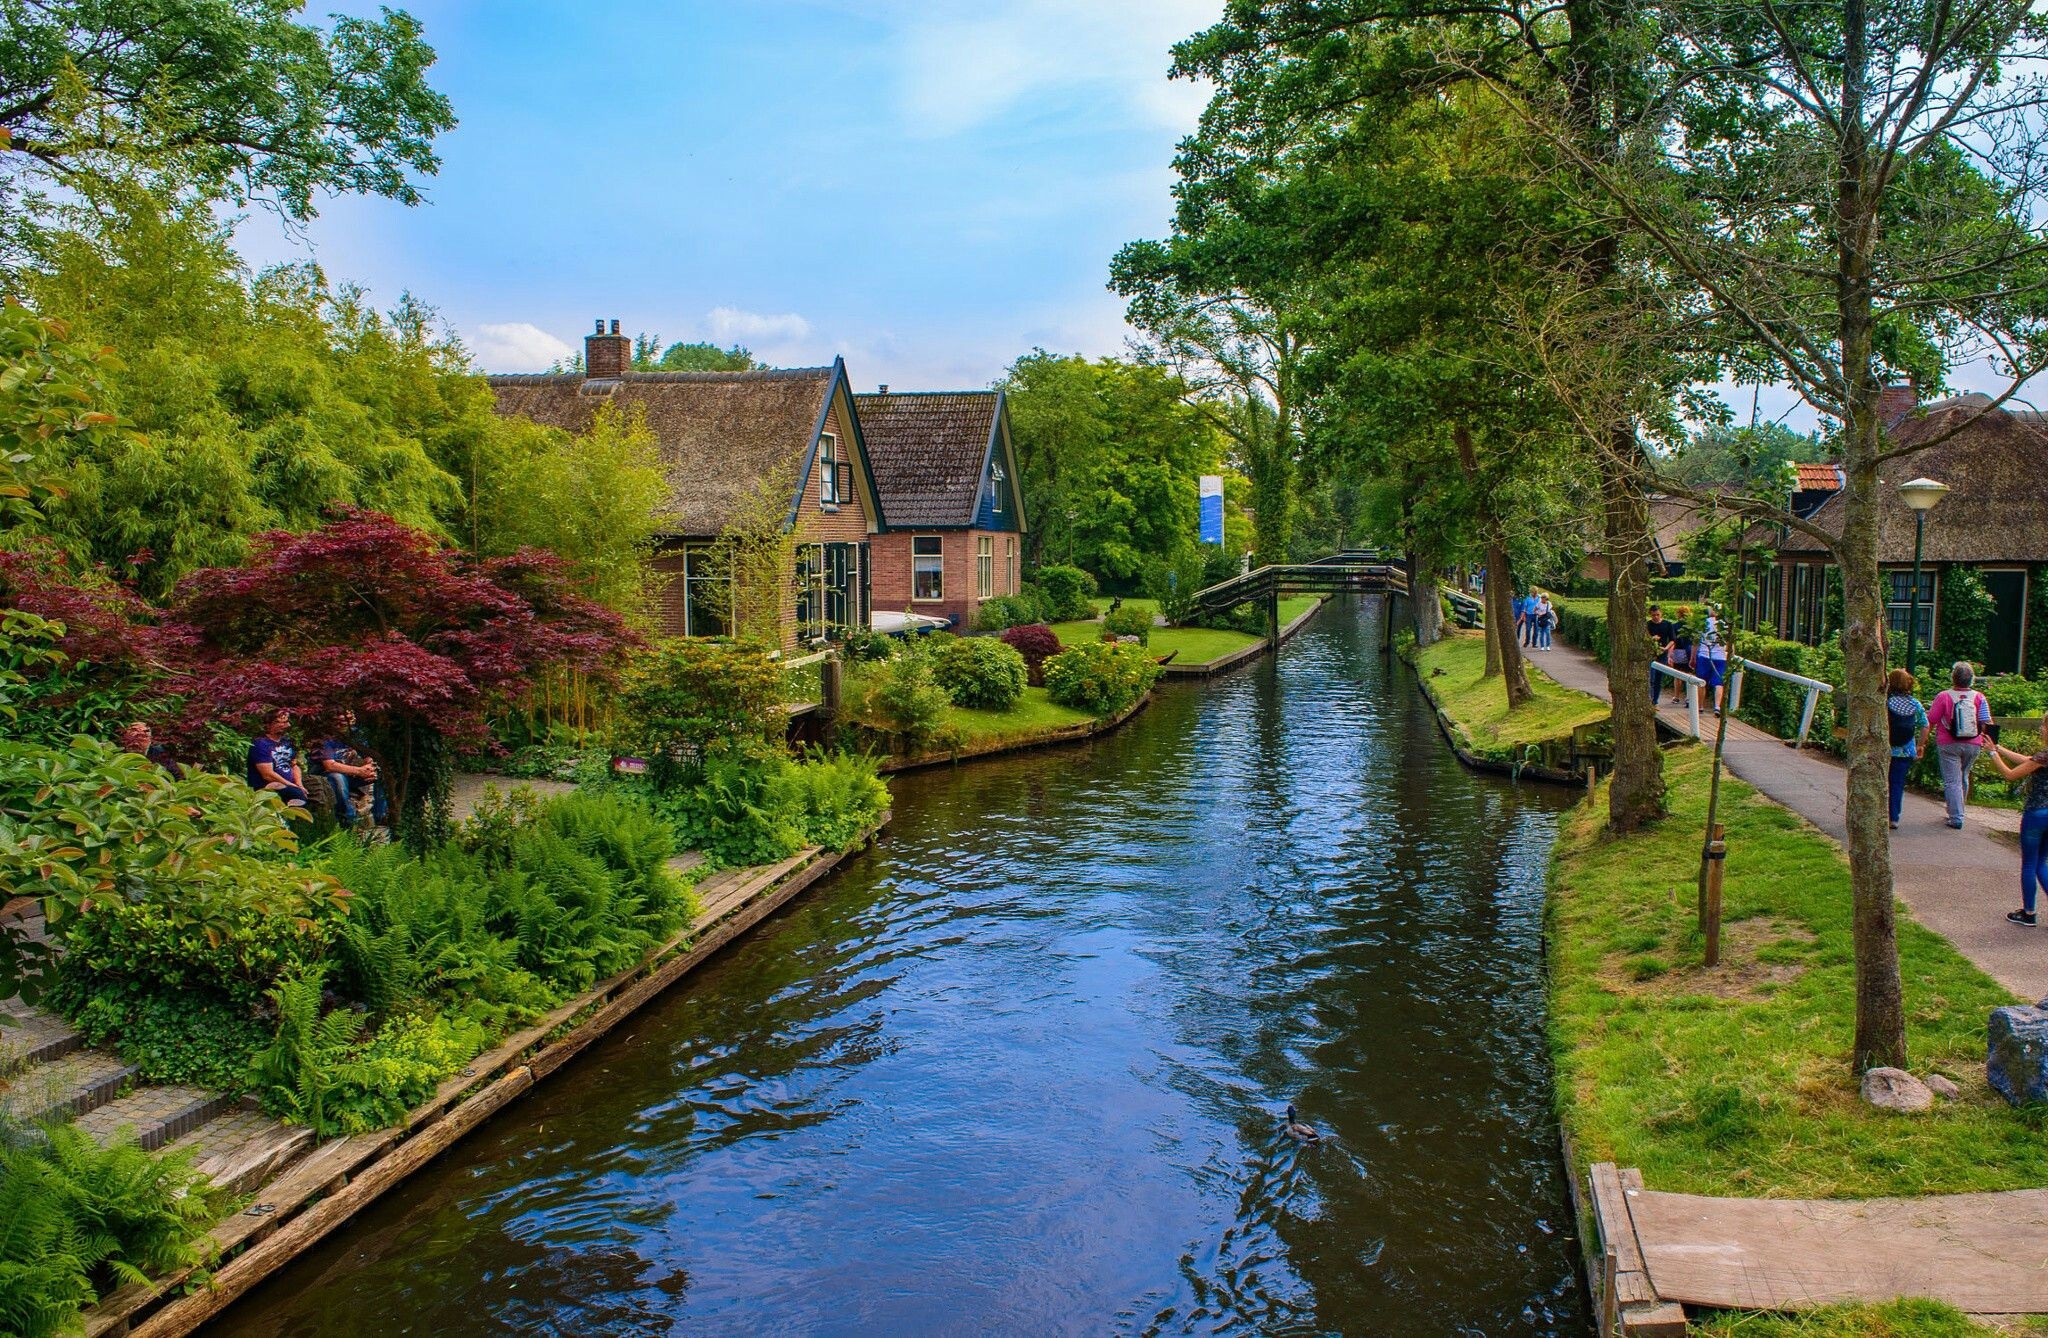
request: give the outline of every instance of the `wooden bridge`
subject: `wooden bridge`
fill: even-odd
[[[1197,592],[1193,598],[1195,608],[1216,613],[1249,602],[1260,602],[1264,606],[1267,641],[1277,644],[1279,632],[1278,604],[1283,595],[1302,594],[1378,593],[1390,596],[1408,594],[1405,568],[1377,550],[1343,550],[1306,563],[1265,565]]]

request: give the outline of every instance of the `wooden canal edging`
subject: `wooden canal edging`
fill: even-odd
[[[1171,663],[1161,666],[1166,677],[1208,677],[1223,673],[1258,658],[1274,648],[1263,637],[1251,645],[1214,660],[1200,664],[1185,665]],[[1316,603],[1292,620],[1279,633],[1279,644],[1283,645],[1290,639],[1328,603],[1330,596],[1318,596]]]
[[[492,1116],[868,844],[891,819],[887,812],[844,853],[811,847],[777,864],[741,870],[706,896],[692,925],[630,968],[566,1003],[479,1057],[409,1115],[405,1126],[331,1140],[256,1191],[253,1202],[208,1233],[220,1261],[201,1287],[194,1267],[119,1289],[82,1314],[87,1338],[173,1338],[193,1331]]]
[[[1548,783],[1585,788],[1589,785],[1588,763],[1584,761],[1571,770],[1540,764],[1523,763],[1481,756],[1471,751],[1466,745],[1462,731],[1445,710],[1430,687],[1426,676],[1418,672],[1415,677],[1445,740],[1462,764],[1473,770],[1517,779],[1530,778]],[[1592,731],[1596,726],[1582,726],[1574,730],[1570,742],[1574,759],[1585,757],[1596,767],[1599,754],[1589,751],[1582,753],[1581,735]]]
[[[1643,1187],[1640,1172],[1603,1162],[1595,1164],[1588,1171],[1592,1251],[1587,1256],[1587,1267],[1602,1338],[1683,1338],[1689,1325],[1684,1307],[1661,1299],[1653,1287],[1630,1204]],[[1574,1203],[1585,1214],[1576,1174],[1571,1172]]]

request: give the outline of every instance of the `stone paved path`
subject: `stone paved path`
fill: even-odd
[[[2019,905],[2016,811],[1972,806],[1962,832],[1947,828],[1941,800],[1908,791],[1899,830],[1891,833],[1895,892],[1921,924],[1944,937],[2001,984],[2030,1002],[2048,995],[2048,929],[2026,929],[2006,922],[2003,914]],[[1846,769],[1831,755],[1810,749],[1796,750],[1774,736],[1738,720],[1730,720],[1724,747],[1725,763],[1735,775],[1814,824],[1840,844],[1845,842]],[[1529,662],[1563,685],[1609,700],[1606,667],[1578,648],[1557,645],[1552,651],[1531,653]],[[1687,711],[1666,694],[1662,716],[1682,732],[1688,727]],[[1700,729],[1711,740],[1715,718],[1703,711]],[[1731,877],[1738,866],[1739,851],[1730,851]]]
[[[458,822],[471,816],[487,788],[494,787],[503,795],[522,787],[530,788],[543,798],[571,792],[575,787],[572,783],[543,779],[516,779],[502,776],[472,773],[459,773],[453,779],[450,798],[452,815]]]

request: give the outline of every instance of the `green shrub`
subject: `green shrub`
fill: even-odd
[[[1834,685],[1835,692],[1819,694],[1808,739],[1838,752],[1842,746],[1833,736],[1842,706],[1845,672],[1838,641],[1832,640],[1818,647],[1741,632],[1735,639],[1735,652],[1743,658]],[[1744,675],[1742,704],[1736,716],[1780,738],[1796,739],[1806,692],[1805,688],[1760,674]]]
[[[1054,701],[1103,716],[1116,715],[1142,698],[1159,676],[1159,668],[1142,648],[1125,644],[1100,642],[1079,645],[1048,660],[1044,669],[1048,694]]]
[[[1994,717],[2029,717],[2041,714],[2044,703],[2048,698],[2048,684],[2037,683],[2015,675],[1979,676],[1974,685],[1984,693]],[[2033,751],[2033,745],[2029,740],[2022,751]]]
[[[993,637],[951,639],[936,645],[931,657],[933,676],[957,706],[1006,711],[1016,702],[1026,685],[1027,669],[1023,657],[1016,649]]]
[[[1104,616],[1101,638],[1106,641],[1127,637],[1134,638],[1142,645],[1149,643],[1153,623],[1151,613],[1138,607],[1122,606]]]
[[[1012,627],[1040,622],[1044,616],[1037,593],[1027,590],[1014,595],[996,596],[982,601],[976,613],[975,624],[977,630],[999,632]]]
[[[138,1068],[142,1082],[194,1085],[236,1096],[249,1086],[251,1060],[269,1039],[269,1032],[246,1005],[219,992],[196,986],[170,992],[136,981],[114,979],[80,986],[78,975],[62,976],[49,1000],[71,1020],[88,1045],[110,1049]]]
[[[832,850],[845,850],[877,822],[890,803],[890,793],[871,760],[846,753],[808,759],[793,768],[803,794],[805,843]]]
[[[1095,577],[1080,568],[1066,565],[1054,565],[1038,568],[1035,579],[1040,596],[1042,617],[1049,622],[1073,621],[1093,617],[1092,599],[1099,589]]]
[[[132,1142],[116,1141],[103,1146],[78,1128],[60,1125],[43,1131],[0,1129],[0,1278],[0,1331],[21,1338],[46,1338],[78,1330],[76,1312],[118,1287],[201,1260],[198,1242],[218,1204],[184,1154],[150,1155]]]
[[[633,659],[617,703],[617,741],[621,750],[648,762],[648,777],[659,789],[693,781],[710,758],[732,753],[780,752],[787,725],[782,668],[759,647],[743,644],[678,638],[662,641]]]
[[[1940,608],[1938,658],[1945,662],[1965,661],[1981,664],[1988,650],[1990,625],[1995,614],[1995,604],[1978,572],[1968,567],[1950,566],[1940,576],[1939,602]]]
[[[186,990],[215,991],[243,1006],[256,1004],[276,979],[324,958],[342,917],[327,904],[268,898],[215,906],[202,918],[172,898],[132,902],[98,901],[65,922],[63,974],[84,980],[132,982],[175,995]]]
[[[866,669],[848,682],[845,692],[849,722],[892,750],[917,753],[942,740],[952,699],[934,676],[930,654],[911,650],[882,665]]]
[[[1602,664],[1609,663],[1612,647],[1604,604],[1596,608],[1569,602],[1555,603],[1557,618],[1555,634],[1557,640],[1586,651]]]
[[[842,654],[849,662],[888,660],[894,654],[898,644],[897,640],[885,634],[862,628],[848,629],[841,644]]]
[[[1205,557],[1199,549],[1187,548],[1169,559],[1154,559],[1147,565],[1145,579],[1146,591],[1157,603],[1159,612],[1171,626],[1183,626],[1194,612],[1193,596],[1212,581],[1206,580]]]
[[[658,812],[672,824],[681,845],[701,852],[713,867],[734,867],[772,863],[792,855],[805,844],[804,793],[791,765],[720,757],[707,765],[697,785],[660,792],[656,801]]]

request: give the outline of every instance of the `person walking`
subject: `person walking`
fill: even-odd
[[[1539,594],[1536,613],[1537,649],[1548,651],[1552,648],[1552,633],[1556,620],[1556,610],[1547,593]]]
[[[1960,831],[1963,827],[1971,772],[1987,738],[1991,717],[1985,696],[1974,689],[1974,670],[1968,662],[1958,661],[1951,668],[1951,688],[1937,694],[1929,713],[1947,809],[1947,826]]]
[[[1533,598],[1525,594],[1516,596],[1513,603],[1517,639],[1519,644],[1526,646],[1530,644],[1533,627]]]
[[[1712,708],[1717,715],[1722,712],[1728,653],[1725,629],[1714,605],[1704,605],[1704,620],[1695,655],[1696,672],[1712,692]]]
[[[1992,764],[2007,781],[2027,780],[2020,833],[2022,906],[2006,914],[2007,921],[2029,928],[2038,925],[2038,893],[2048,881],[2048,717],[2043,717],[2037,752],[2024,756],[1995,743],[1988,749]]]
[[[1667,662],[1675,632],[1673,624],[1664,615],[1660,605],[1652,605],[1648,612],[1647,634],[1653,644],[1652,663]],[[1654,710],[1660,701],[1664,676],[1653,667],[1650,671],[1650,699]]]
[[[1886,707],[1891,750],[1889,769],[1889,826],[1897,831],[1901,818],[1904,793],[1909,772],[1921,753],[1929,723],[1927,711],[1915,696],[1916,680],[1905,668],[1896,668],[1888,674]]]

